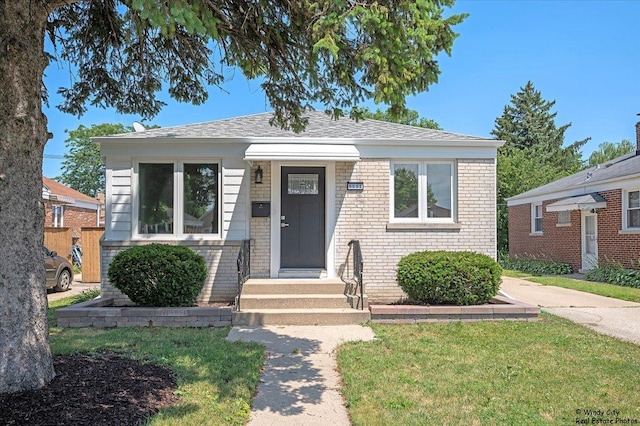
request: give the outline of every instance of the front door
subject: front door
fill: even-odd
[[[582,270],[586,271],[595,268],[598,262],[597,231],[597,214],[586,211],[582,211],[582,218]]]
[[[325,167],[282,167],[281,192],[281,255],[280,260],[281,268],[314,269],[322,269],[326,268],[325,257]]]

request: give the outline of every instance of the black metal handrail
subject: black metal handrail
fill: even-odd
[[[236,311],[240,311],[240,299],[243,285],[250,277],[250,239],[242,240],[241,247],[237,259],[237,267],[238,277],[237,292],[235,300],[235,307]]]
[[[364,294],[363,271],[363,259],[359,240],[352,240],[348,243],[349,249],[346,258],[344,266],[340,274],[340,278],[347,284],[347,288],[345,292],[347,296],[360,298],[356,308],[358,307],[362,310],[364,310]],[[351,263],[351,269],[349,267]]]

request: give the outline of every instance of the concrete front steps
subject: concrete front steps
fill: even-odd
[[[360,324],[370,319],[366,298],[364,302],[365,310],[354,309],[360,303],[358,298],[352,298],[344,295],[346,285],[340,279],[302,279],[289,278],[285,279],[249,279],[244,285],[240,300],[240,311],[233,311],[233,325],[337,325]]]

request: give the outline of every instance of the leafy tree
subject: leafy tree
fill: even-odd
[[[587,161],[588,167],[593,167],[599,164],[603,164],[613,159],[632,152],[636,149],[636,146],[626,139],[618,143],[604,142],[598,145],[598,149],[591,153]]]
[[[41,254],[44,212],[41,203],[42,153],[49,135],[42,107],[48,89],[42,85],[45,67],[53,60],[67,61],[74,75],[69,87],[57,89],[64,99],[60,109],[79,116],[90,105],[115,108],[118,113],[136,113],[147,119],[160,111],[164,104],[155,96],[164,86],[175,100],[200,104],[208,98],[208,85],[223,85],[229,68],[235,68],[249,78],[260,78],[265,95],[275,112],[274,123],[297,130],[304,128],[303,108],[317,103],[337,117],[367,99],[391,105],[392,111],[403,110],[406,96],[425,90],[436,81],[440,72],[436,56],[443,52],[450,54],[456,35],[453,29],[466,15],[443,16],[445,7],[453,6],[454,0],[401,0],[384,2],[317,0],[284,1],[152,0],[14,0],[0,2],[0,187],[0,256],[0,289],[4,295],[0,305],[0,392],[15,392],[44,386],[54,375],[46,316],[47,303]],[[56,48],[51,54],[44,51],[45,35]]]
[[[390,109],[384,111],[377,109],[373,112],[366,108],[364,108],[362,114],[363,117],[377,120],[409,125],[437,130],[443,130],[435,120],[423,117],[419,117],[419,113],[414,110],[406,109],[396,114]]]
[[[491,134],[507,142],[500,150],[509,153],[516,149],[524,150],[537,157],[540,164],[550,164],[567,175],[577,172],[582,168],[582,162],[580,149],[589,139],[577,141],[564,148],[565,131],[572,125],[568,123],[559,127],[555,124],[556,112],[550,112],[556,101],[546,101],[542,96],[541,92],[536,89],[530,80],[517,94],[511,96],[511,104],[504,107],[503,115],[495,120],[495,126]],[[551,180],[555,180],[558,176],[554,176]]]
[[[559,127],[555,124],[556,113],[551,111],[556,101],[546,101],[529,81],[517,94],[511,96],[511,103],[505,107],[502,115],[495,120],[495,126],[491,133],[499,139],[506,141],[505,145],[498,150],[497,175],[497,240],[498,250],[508,250],[508,211],[505,199],[576,172],[582,169],[581,148],[589,139],[574,142],[565,147],[564,143],[565,133],[571,124],[566,124]]]
[[[523,192],[545,184],[549,182],[549,175],[553,175],[556,172],[552,166],[548,164],[542,163],[534,156],[523,150],[519,150],[512,152],[508,155],[499,150],[497,162],[497,225],[498,229],[497,236],[497,245],[499,250],[504,251],[508,250],[508,209],[505,199]]]
[[[62,174],[55,179],[76,190],[92,197],[96,196],[98,192],[105,190],[105,183],[104,166],[102,162],[98,145],[91,141],[92,137],[124,133],[133,131],[132,127],[119,124],[104,123],[87,127],[80,125],[76,130],[66,130],[69,136],[65,142],[68,151],[65,155],[62,164]]]

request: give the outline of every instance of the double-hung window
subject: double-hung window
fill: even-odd
[[[146,236],[156,234],[183,236],[190,234],[219,234],[219,164],[214,162],[138,162],[137,167],[137,234]]]
[[[624,228],[632,230],[640,230],[640,190],[634,190],[630,191],[626,191],[624,194],[623,208]]]
[[[399,161],[391,164],[390,201],[390,221],[398,223],[407,222],[441,222],[454,222],[455,199],[454,194],[454,181],[455,167],[453,162],[431,162]]]
[[[531,203],[531,233],[543,233],[543,207],[541,202]]]
[[[560,211],[559,210],[558,215],[557,225],[570,225],[571,223],[571,211]]]
[[[63,227],[64,225],[63,216],[64,218],[64,209],[62,205],[53,205],[52,208],[52,226],[55,227]]]

